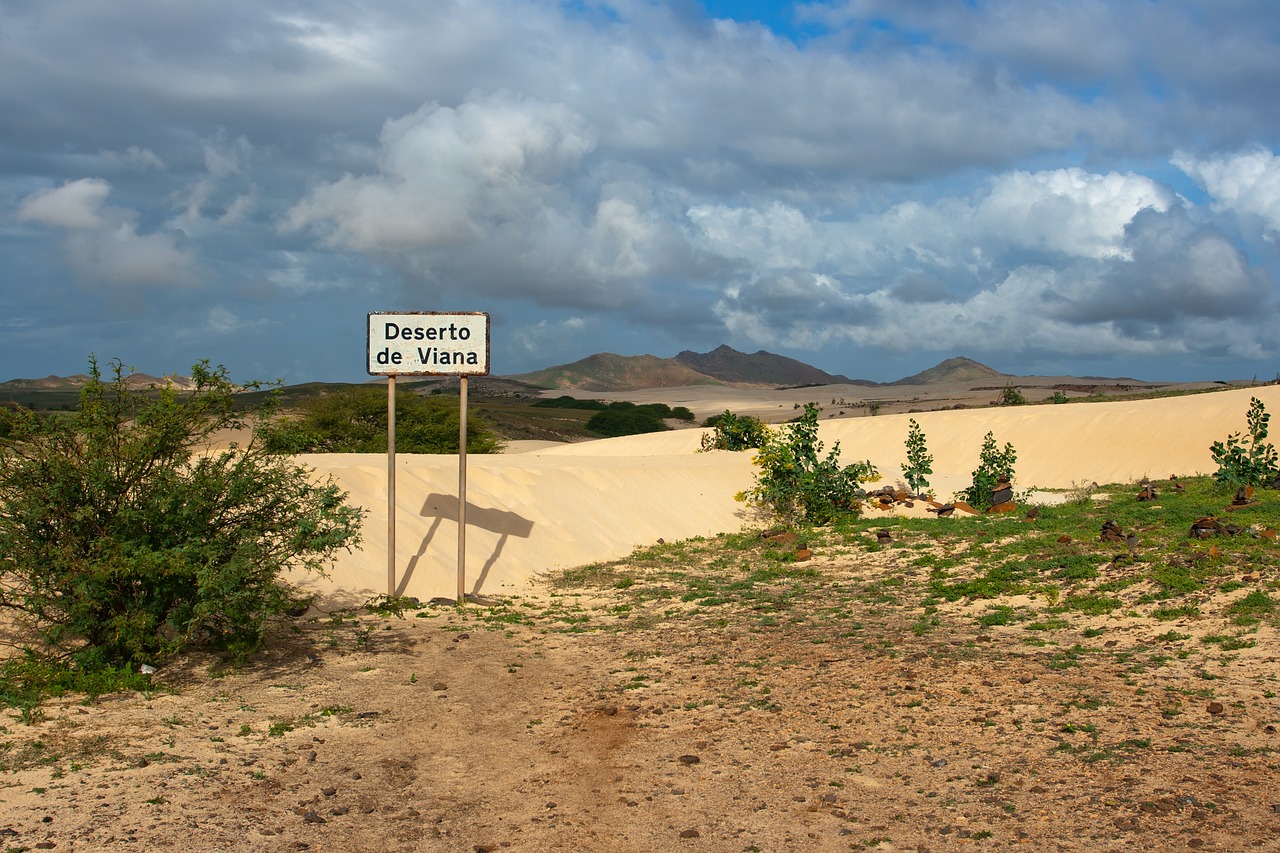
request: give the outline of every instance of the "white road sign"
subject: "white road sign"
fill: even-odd
[[[425,312],[394,313],[386,312],[373,312],[368,314],[368,373],[375,375],[455,375],[482,376],[489,374],[489,314],[481,312],[459,313]]]

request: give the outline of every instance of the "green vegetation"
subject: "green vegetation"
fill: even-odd
[[[625,559],[571,570],[559,577],[562,588],[595,587],[610,589],[614,607],[630,614],[629,626],[656,626],[668,621],[718,624],[736,611],[756,627],[774,630],[801,624],[820,626],[827,636],[837,636],[868,615],[897,610],[912,633],[921,636],[970,619],[970,625],[1024,633],[1028,645],[1043,646],[1061,631],[1073,637],[1051,665],[1073,667],[1086,658],[1075,645],[1106,630],[1081,620],[1138,620],[1150,625],[1151,642],[1175,642],[1190,636],[1170,630],[1163,623],[1195,617],[1201,630],[1214,626],[1205,642],[1222,651],[1250,648],[1247,632],[1260,622],[1280,626],[1280,581],[1272,579],[1242,593],[1236,579],[1241,565],[1268,575],[1280,571],[1280,548],[1271,539],[1242,532],[1208,542],[1190,538],[1191,522],[1221,509],[1223,497],[1211,478],[1181,478],[1185,491],[1166,495],[1158,506],[1134,500],[1131,485],[1111,485],[1097,490],[1106,500],[1042,507],[1034,525],[1005,516],[955,516],[946,520],[838,515],[826,526],[803,526],[798,532],[808,548],[827,558],[822,565],[797,562],[794,547],[746,532],[643,549]],[[1280,516],[1280,494],[1268,491],[1252,504],[1231,513],[1240,526],[1264,528]],[[1098,534],[1105,521],[1143,533],[1135,550],[1101,539]],[[576,614],[573,629],[608,628],[613,620],[596,620]],[[1160,663],[1156,650],[1135,652],[1146,666]],[[877,531],[889,529],[894,543],[887,548],[877,543]],[[863,552],[890,552],[871,564],[857,559]],[[840,569],[842,556],[854,568]]]
[[[624,401],[618,401],[609,404],[590,418],[586,424],[587,430],[603,437],[613,437],[662,431],[670,429],[664,422],[665,418],[690,422],[694,420],[692,412],[684,407],[673,408],[665,404],[657,403],[639,405]]]
[[[597,411],[607,409],[607,404],[600,400],[576,398],[566,395],[558,396],[560,397],[541,399],[531,405],[537,408],[551,408],[574,409]]]
[[[996,402],[997,405],[1005,406],[1022,405],[1027,403],[1026,397],[1015,387],[1011,385],[1006,385],[1002,390],[1000,396]]]
[[[919,493],[929,488],[928,475],[933,473],[932,469],[933,457],[927,450],[925,437],[919,425],[914,419],[910,419],[908,436],[905,443],[907,460],[902,470],[904,479],[911,492]]]
[[[711,433],[704,434],[701,445],[702,451],[719,450],[741,451],[748,449],[757,449],[763,447],[769,436],[769,430],[760,419],[752,416],[739,416],[726,409],[725,413],[707,419],[702,426],[713,429]]]
[[[1231,433],[1225,442],[1214,442],[1211,446],[1211,457],[1219,466],[1214,478],[1220,483],[1231,488],[1256,487],[1274,482],[1280,474],[1276,447],[1267,442],[1269,415],[1260,399],[1253,397],[1247,415],[1248,437],[1242,437],[1240,433]]]
[[[605,402],[562,395],[556,398],[543,399],[531,405],[536,408],[583,410],[596,412],[586,421],[585,430],[598,437],[614,437],[663,431],[671,429],[664,421],[668,419],[692,422],[695,416],[687,407],[679,406],[673,408],[663,403],[639,404],[626,401]]]
[[[237,391],[222,368],[194,365],[194,391],[130,389],[124,365],[112,361],[114,379],[104,380],[94,359],[76,412],[48,419],[18,410],[11,411],[7,437],[0,451],[0,605],[20,617],[22,656],[6,662],[3,689],[9,699],[26,691],[77,689],[99,691],[111,684],[137,685],[136,669],[198,643],[245,653],[260,645],[268,621],[297,607],[299,599],[280,577],[286,567],[321,572],[337,552],[358,542],[362,510],[344,505],[345,495],[331,481],[313,482],[311,471],[267,450],[258,440],[223,452],[200,452],[215,432],[248,425],[232,404]]]
[[[289,413],[277,417],[262,426],[261,433],[266,449],[271,453],[292,454],[311,452],[336,453],[374,453],[387,451],[387,390],[382,385],[342,387],[330,393],[301,400]],[[425,396],[411,393],[397,393],[395,403],[397,452],[458,454],[460,406],[458,398],[438,395]],[[467,449],[469,453],[497,453],[503,444],[481,416],[469,413],[467,423]]]
[[[876,469],[868,460],[844,466],[840,465],[840,449],[838,441],[825,457],[820,457],[824,446],[818,439],[819,407],[813,403],[804,405],[804,412],[799,420],[771,433],[754,462],[758,467],[754,487],[738,495],[740,499],[769,510],[786,524],[824,524],[843,516],[857,516],[860,510],[860,484],[879,478]]]
[[[977,510],[986,510],[992,506],[992,495],[999,482],[1012,482],[1017,455],[1012,443],[1006,443],[1003,449],[998,449],[992,432],[987,432],[981,449],[978,468],[972,472],[972,485],[960,494],[961,498]]]

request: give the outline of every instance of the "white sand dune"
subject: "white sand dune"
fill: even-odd
[[[638,546],[741,529],[750,513],[732,497],[752,484],[750,453],[697,453],[702,430],[678,431],[556,446],[525,446],[520,453],[468,457],[465,591],[495,596],[528,590],[541,572],[623,557]],[[1107,483],[1209,473],[1215,468],[1209,450],[1211,443],[1243,429],[1251,395],[1261,398],[1270,412],[1280,411],[1280,385],[1155,400],[961,410],[822,421],[820,434],[829,447],[838,440],[845,460],[869,458],[890,483],[900,476],[909,417],[919,422],[934,458],[933,493],[945,498],[967,485],[986,432],[1017,448],[1016,488],[1067,488],[1092,481]],[[457,595],[457,456],[401,455],[397,458],[396,593],[424,598]],[[387,464],[384,455],[331,455],[301,456],[303,462],[335,478],[353,502],[368,509],[363,547],[339,560],[327,579],[297,578],[330,605],[352,605],[387,591]],[[711,389],[717,396],[714,409],[734,408],[721,389]]]

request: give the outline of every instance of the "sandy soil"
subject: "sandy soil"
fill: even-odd
[[[210,672],[211,660],[188,659],[163,670],[155,694],[50,703],[32,726],[6,720],[6,763],[22,767],[0,776],[1,830],[10,849],[106,849],[435,851],[662,850],[951,850],[976,846],[1041,850],[1272,849],[1280,824],[1276,792],[1276,636],[1266,628],[1255,647],[1213,660],[1179,654],[1218,623],[1212,616],[1170,624],[1122,617],[1085,620],[1027,642],[1024,629],[982,627],[961,607],[944,612],[932,631],[919,632],[910,613],[868,593],[890,577],[910,577],[906,553],[891,549],[850,559],[819,551],[815,564],[827,584],[768,626],[748,611],[668,614],[670,603],[629,611],[626,631],[607,589],[550,591],[495,610],[440,608],[396,618],[366,615],[311,619],[248,670]]]
[[[750,453],[698,453],[702,431],[695,429],[563,445],[512,454],[468,457],[466,550],[463,572],[463,592],[491,596],[532,592],[540,573],[623,556],[660,538],[670,541],[738,530],[749,517],[733,496],[752,485]],[[935,459],[931,481],[935,493],[946,498],[969,484],[986,432],[1018,449],[1016,486],[1019,490],[1068,489],[1077,485],[1207,473],[1214,469],[1208,447],[1232,431],[1243,431],[1250,397],[1259,396],[1271,411],[1280,411],[1280,385],[1132,402],[1024,406],[822,420],[821,437],[829,448],[838,443],[846,460],[871,459],[889,484],[899,480],[909,419],[919,422]],[[396,593],[427,599],[458,594],[458,458],[402,454],[397,457]],[[363,547],[339,561],[330,580],[297,579],[332,605],[351,606],[389,591],[387,549],[387,463],[384,455],[305,455],[301,460],[337,480],[368,513]],[[725,388],[683,388],[682,397],[710,399],[720,408]]]
[[[385,497],[385,461],[311,459],[371,509],[365,549],[340,562],[329,580],[315,585],[324,611],[286,627],[263,659],[236,671],[195,655],[164,667],[152,693],[50,702],[25,721],[11,710],[0,725],[0,848],[19,850],[625,850],[944,850],[986,846],[1046,850],[1273,848],[1280,829],[1276,631],[1264,625],[1252,647],[1210,656],[1202,637],[1223,627],[1222,602],[1204,602],[1202,616],[1171,623],[1120,615],[1077,620],[1033,637],[1023,627],[983,627],[960,605],[944,609],[928,629],[883,591],[890,582],[919,602],[911,551],[816,549],[813,588],[773,620],[752,611],[630,600],[608,583],[551,586],[548,572],[623,556],[636,546],[736,529],[746,521],[729,495],[750,482],[745,454],[695,454],[696,431],[476,459],[470,479],[477,591],[503,599],[499,607],[434,607],[396,617],[338,611],[385,589],[378,509]],[[944,486],[968,475],[986,430],[1019,447],[1020,488],[1207,471],[1207,443],[1242,427],[1250,392],[1280,409],[1280,387],[1147,402],[919,413]],[[409,459],[399,490],[415,521],[400,530],[416,563],[406,591],[421,597],[452,592],[456,519],[448,513],[457,460]],[[905,414],[823,423],[824,437],[891,470],[906,434]],[[690,567],[745,558],[713,548],[691,551]],[[1275,579],[1251,576],[1244,566],[1239,593]]]

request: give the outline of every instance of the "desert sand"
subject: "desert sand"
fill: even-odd
[[[1275,589],[1272,563],[1256,569],[1226,550],[1213,587],[1175,601],[1198,605],[1174,620],[1152,618],[1151,585],[1117,559],[1102,572],[1124,605],[1106,613],[1055,613],[1025,594],[998,599],[1046,624],[981,621],[994,601],[926,605],[931,574],[919,559],[940,549],[932,533],[896,528],[893,547],[826,540],[801,567],[769,561],[764,543],[660,549],[657,564],[638,559],[552,586],[545,573],[627,555],[635,546],[735,530],[753,521],[731,495],[751,483],[750,453],[697,453],[701,429],[564,446],[525,445],[469,461],[468,587],[502,604],[428,607],[398,617],[340,608],[385,592],[386,458],[314,455],[305,461],[336,478],[369,513],[365,543],[313,586],[321,607],[281,626],[252,664],[236,667],[203,652],[164,662],[149,691],[93,698],[70,695],[0,720],[0,848],[16,850],[355,851],[522,851],[812,851],[1021,849],[1053,851],[1274,849],[1280,826],[1275,780],[1279,715],[1275,618],[1242,629],[1229,608],[1244,596]],[[1210,472],[1209,444],[1243,428],[1251,393],[1280,411],[1280,387],[1146,401],[917,413],[935,460],[934,488],[942,496],[965,485],[987,430],[1018,449],[1017,488],[1039,490]],[[400,591],[424,599],[455,594],[457,459],[402,455],[397,476]],[[823,420],[822,437],[896,478],[910,414]],[[680,595],[695,583],[740,584],[748,575],[751,597],[714,604]],[[981,523],[980,536],[1021,517]]]
[[[699,452],[702,429],[683,430],[556,446],[515,447],[516,453],[468,457],[464,591],[489,597],[528,592],[547,571],[619,558],[643,545],[739,530],[752,516],[733,496],[752,484],[751,453]],[[1280,411],[1280,385],[1150,400],[972,409],[824,419],[819,432],[828,449],[838,442],[845,460],[870,459],[887,483],[899,482],[909,418],[919,422],[934,458],[933,493],[944,500],[968,485],[986,432],[992,432],[999,446],[1012,442],[1018,454],[1015,485],[1018,491],[1064,490],[1094,482],[1113,483],[1211,473],[1210,444],[1243,429],[1251,395],[1259,397],[1272,412]],[[458,457],[399,454],[397,458],[396,593],[422,599],[457,596]],[[340,559],[327,579],[296,578],[327,606],[352,606],[387,592],[387,461],[381,455],[309,455],[302,461],[336,480],[367,513],[363,546]],[[736,399],[728,389],[696,387],[650,391],[653,398],[691,407],[701,417],[727,408],[743,413],[793,410],[806,395],[822,404],[832,396],[831,388],[741,392]]]

